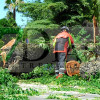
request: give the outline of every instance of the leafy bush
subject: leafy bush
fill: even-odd
[[[55,95],[57,94],[53,95],[51,94],[46,98],[49,99],[61,99]]]
[[[18,79],[17,78],[12,76],[13,75],[10,75],[9,71],[6,69],[4,69],[0,68],[0,84],[3,84],[8,85],[9,83],[13,83],[17,82]]]
[[[24,79],[34,78],[42,76],[46,76],[49,75],[54,74],[54,69],[53,65],[49,64],[45,64],[39,67],[40,66],[38,66],[34,68],[32,72],[27,73],[23,73],[21,74],[21,78]]]
[[[76,54],[78,58],[79,56],[79,59],[83,62],[87,62],[88,61],[87,52],[89,51],[79,49],[81,50],[78,50],[77,48],[73,50],[73,53],[77,53]],[[75,52],[75,51],[76,51],[77,52]]]
[[[19,80],[17,78],[12,76],[13,75],[10,75],[9,71],[6,69],[4,69],[0,68],[0,100],[28,100],[28,97],[26,96],[30,95],[31,95],[31,96],[36,94],[39,95],[39,92],[35,90],[31,89],[27,90],[29,89],[26,90],[22,90],[17,84],[14,84]]]
[[[17,27],[17,25],[14,19],[12,18],[8,19],[5,18],[1,19],[0,20],[0,27]]]
[[[0,27],[9,27],[9,24],[7,19],[5,18],[4,18],[0,20]]]
[[[0,19],[0,37],[1,39],[3,35],[11,33],[9,34],[17,34],[19,30],[19,28],[16,23],[16,21],[12,18],[8,19],[6,18],[2,18],[4,19]]]
[[[37,76],[45,75],[49,75],[54,73],[54,67],[50,64],[45,64],[39,67],[36,67],[34,70],[34,74]]]
[[[90,51],[89,53],[90,49],[88,46],[88,39],[90,39],[90,34],[89,36],[88,32],[85,30],[86,29],[79,25],[72,28],[73,33],[75,31],[78,33],[76,34],[74,33],[75,34],[71,34],[74,40],[75,45],[75,49],[73,49],[72,54],[75,54],[76,52],[77,57],[79,57],[80,58],[82,62],[85,62],[89,61],[89,55]]]

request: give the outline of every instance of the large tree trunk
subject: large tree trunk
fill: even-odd
[[[16,11],[14,7],[13,12],[13,17],[15,21],[16,19]]]
[[[93,16],[93,23],[94,35],[94,43],[96,43],[96,35],[98,34],[97,23],[95,16]]]

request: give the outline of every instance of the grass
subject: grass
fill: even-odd
[[[100,78],[97,78],[93,79],[93,76],[90,81],[82,79],[81,77],[76,75],[72,77],[70,77],[66,75],[65,75],[61,78],[56,79],[56,76],[54,75],[47,75],[45,74],[44,76],[40,76],[36,78],[32,79],[33,78],[29,79],[25,80],[26,79],[22,80],[22,79],[19,80],[15,77],[14,77],[11,75],[10,74],[6,69],[0,69],[0,77],[1,75],[0,82],[0,100],[12,100],[18,98],[17,100],[28,100],[28,95],[32,96],[35,95],[40,95],[40,92],[37,91],[32,89],[31,88],[26,90],[22,90],[16,83],[18,80],[20,83],[22,82],[27,83],[31,83],[29,84],[33,83],[47,85],[49,89],[49,90],[56,91],[75,91],[83,93],[87,93],[100,94]],[[60,97],[60,100],[79,100],[79,99],[74,97],[70,95],[68,96],[67,94],[67,98],[64,98],[64,99],[60,96],[56,95],[51,95],[47,98],[51,98],[55,99],[53,98],[59,99]],[[61,95],[64,96],[66,96],[66,94]],[[99,100],[97,97],[95,100]]]
[[[19,80],[17,78],[11,75],[7,69],[4,69],[0,68],[0,100],[28,100],[28,96],[38,95],[41,94],[37,91],[30,88],[31,89],[22,90],[22,88],[21,88],[15,83]]]
[[[92,100],[100,100],[100,97],[94,97],[96,98]]]
[[[60,99],[58,96],[50,94],[47,98],[48,99]]]
[[[29,96],[37,95],[41,94],[37,91],[30,88],[30,89],[23,90],[16,85],[12,88],[11,87],[7,87],[3,85],[1,85],[0,88],[0,100],[29,100],[28,97]]]
[[[20,82],[28,83],[39,82],[39,83],[48,85],[48,86],[51,90],[62,91],[77,91],[83,93],[89,93],[96,94],[100,94],[100,83],[99,85],[100,81],[100,77],[99,79],[91,79],[90,81],[82,79],[81,77],[77,76],[70,77],[66,75],[63,76],[63,78],[55,79],[57,78],[53,75],[49,75],[47,76],[43,76],[39,78],[32,79],[26,80],[20,80]],[[58,87],[51,87],[51,85],[55,85]]]

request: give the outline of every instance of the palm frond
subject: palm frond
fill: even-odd
[[[12,13],[12,11],[15,7],[15,5],[16,4],[12,3],[9,5],[9,9]]]
[[[10,8],[6,5],[5,7],[4,5],[4,9],[7,9]]]
[[[6,5],[7,4],[10,4],[11,2],[11,0],[5,0]]]

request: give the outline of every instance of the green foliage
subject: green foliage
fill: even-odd
[[[98,21],[99,19],[99,13],[100,15],[99,7],[100,3],[99,0],[88,0],[91,10],[90,16],[93,16],[91,17],[95,16]]]
[[[9,24],[7,19],[5,18],[4,18],[0,20],[0,27],[9,27]]]
[[[44,19],[46,20],[41,20],[33,21],[28,23],[25,30],[24,29],[25,33],[26,34],[30,35],[28,36],[31,37],[31,34],[34,39],[33,35],[38,34],[36,33],[41,33],[43,31],[47,29],[53,29],[58,27],[58,25],[57,24],[53,24],[50,20],[48,20]]]
[[[7,20],[9,21],[8,22],[10,26],[9,27],[15,28],[16,27],[17,29],[17,24],[15,20],[12,18]]]
[[[75,25],[77,26],[72,27],[72,32],[74,33],[71,34],[73,38],[75,43],[77,44],[78,43],[84,43],[82,44],[89,42],[88,39],[90,39],[90,33],[88,33],[85,29],[85,28],[80,25]]]
[[[4,69],[0,68],[0,100],[28,100],[28,97],[26,96],[31,95],[29,96],[35,95],[39,95],[39,92],[35,90],[31,89],[27,90],[29,89],[25,90],[23,90],[16,84],[15,83],[19,80],[17,78],[11,75],[7,69]]]
[[[16,23],[14,19],[12,18],[8,19],[5,18],[1,19],[0,20],[0,37],[1,39],[3,35],[8,34],[17,34],[19,30],[19,28],[18,28]]]
[[[32,72],[26,73],[27,74],[23,73],[21,74],[21,78],[24,79],[34,78],[43,76],[47,76],[53,74],[54,74],[54,67],[50,64],[46,64],[39,67],[40,66],[38,66],[34,68]]]
[[[15,49],[19,42],[20,41],[21,41],[23,35],[23,31],[24,30],[20,29],[17,34],[18,35],[15,42],[10,51],[7,55],[6,60],[7,61],[8,61]]]
[[[99,35],[97,36],[96,37],[97,44],[100,44],[100,36]]]
[[[0,49],[4,44],[4,43],[0,38]]]
[[[80,99],[79,99],[73,96],[74,95],[69,95],[57,94],[50,94],[47,98],[47,99],[51,99],[64,100],[82,100]],[[67,97],[62,97],[62,95],[65,96]]]
[[[11,76],[9,72],[6,68],[5,70],[1,68],[0,69],[0,84],[5,84],[6,85],[10,83],[14,83],[17,82],[17,78],[13,77],[12,78],[12,74]]]
[[[70,26],[77,25],[77,24],[81,24],[84,20],[89,19],[87,16],[87,14],[88,14],[90,10],[89,3],[88,4],[86,0],[80,0],[82,1],[78,0],[66,0],[65,4],[69,7],[68,8],[66,11],[60,13],[56,16],[55,17],[55,21],[56,19],[59,24],[59,22],[63,24],[61,25],[66,25],[66,24]],[[88,10],[85,10],[86,9]]]
[[[46,98],[49,99],[61,99],[55,95],[51,95],[51,94]]]
[[[0,19],[0,27],[7,27],[5,28],[10,27],[17,27],[17,25],[14,19],[12,18],[8,19],[4,18],[2,19]]]
[[[42,37],[40,37],[37,39],[30,38],[29,41],[29,43],[34,43],[35,45],[39,45],[38,46],[43,48],[44,49],[49,49],[49,48],[48,42],[50,41],[44,41],[46,40]]]
[[[35,35],[40,33],[48,29],[53,29],[58,28],[58,27],[63,25],[72,26],[83,23],[84,20],[88,20],[92,21],[92,17],[90,16],[89,16],[91,12],[90,13],[90,9],[91,11],[89,3],[85,0],[66,0],[68,1],[62,0],[46,0],[43,2],[39,3],[40,1],[39,2],[29,3],[19,4],[18,8],[19,12],[21,12],[26,16],[32,18],[32,20],[27,24],[25,29],[24,32],[25,34],[24,39],[25,37],[29,38],[30,43],[34,42],[33,39],[34,36],[35,38]],[[37,41],[41,43],[40,46],[45,47],[43,48],[47,48],[47,46],[43,43],[44,41],[43,39],[42,39],[38,38],[40,39],[36,39],[35,43]],[[79,41],[81,38],[81,36],[78,36],[75,40],[75,41]],[[85,29],[81,30],[80,34],[78,34],[78,35],[85,33]],[[89,37],[88,35],[87,39]],[[43,40],[43,42],[41,42],[42,40]]]
[[[7,12],[9,12],[7,16],[12,15],[10,17],[14,19],[15,21],[16,17],[16,9],[18,4],[23,3],[23,0],[7,0],[5,1],[6,5],[5,4],[4,9],[9,9],[9,11]],[[11,15],[11,13],[12,13],[12,14]]]
[[[46,64],[44,65],[43,65],[39,67],[37,67],[34,69],[34,73],[35,75],[41,77],[39,76],[45,75],[49,75],[54,73],[54,69],[52,65],[50,64]]]
[[[1,39],[3,35],[8,34],[18,34],[19,30],[19,28],[3,28],[5,27],[2,28],[1,26],[0,31],[0,37]]]
[[[48,32],[50,33],[46,33],[46,30],[57,28],[59,26],[57,24],[53,24],[50,20],[36,20],[38,21],[33,21],[27,24],[26,28],[24,30],[24,34],[23,38],[25,39],[28,38],[29,39],[29,43],[33,43],[39,46],[40,47],[44,48],[45,50],[45,48],[48,49],[49,48],[48,45],[50,41],[49,39],[50,37],[48,36],[52,33]]]
[[[32,28],[33,30],[37,30],[36,29],[40,31],[40,30],[51,29],[57,28],[59,26],[57,24],[53,24],[52,21],[46,19],[44,20],[40,20],[29,22],[26,27],[27,28]]]
[[[66,4],[65,6],[63,2],[58,2],[56,3],[30,3],[20,4],[18,8],[19,10],[19,11],[23,12],[26,16],[30,17],[35,20],[48,19],[54,18],[53,17],[54,15],[59,12],[63,11],[67,8]]]
[[[83,62],[87,62],[88,60],[86,53],[85,55],[86,50],[80,50],[82,49],[78,50],[77,46],[76,48],[73,49],[72,54],[74,54],[79,57],[79,59]]]
[[[56,76],[52,75],[48,75],[50,76],[42,76],[39,78],[32,79],[28,80],[22,80],[22,82],[27,83],[29,83],[38,82],[42,84],[46,84],[50,87],[48,88],[55,91],[77,91],[83,93],[93,93],[100,94],[100,87],[99,82],[100,84],[100,78],[98,78],[99,76],[97,78],[95,77],[91,78],[91,79],[90,81],[83,79],[79,76],[76,75],[71,77],[66,75],[65,75],[61,78],[56,79]],[[54,87],[51,87],[51,85],[54,85]]]
[[[6,15],[6,18],[9,19],[13,18],[13,13],[9,11],[8,11]]]
[[[75,26],[77,27],[72,27],[72,32],[73,30],[74,34],[71,34],[74,40],[75,47],[72,51],[72,54],[76,54],[76,56],[78,56],[81,60],[83,62],[87,62],[88,60],[88,58],[86,54],[90,52],[87,50],[85,50],[81,49],[82,44],[83,45],[87,46],[87,43],[90,41],[88,40],[90,37],[90,35],[88,35],[86,30],[79,25]],[[78,31],[77,29],[78,26]],[[77,32],[76,34],[74,33]],[[80,49],[80,50],[79,51],[79,49]]]
[[[68,0],[66,1],[64,0],[45,0],[44,3],[28,3],[19,5],[18,10],[19,8],[19,11],[23,12],[26,16],[30,17],[34,20],[47,19],[53,20],[51,21],[54,22],[57,24],[64,25],[68,24],[69,25],[75,25],[77,22],[77,24],[82,23],[84,19],[90,19],[90,17],[88,16],[90,12],[91,9],[90,8],[89,3],[85,0],[78,1],[76,0],[70,0],[72,1]],[[85,10],[86,9],[88,10]]]
[[[53,3],[57,2],[61,2],[62,1],[65,3],[67,1],[64,2],[65,1],[63,0],[45,0],[43,1],[48,3],[55,2]]]

